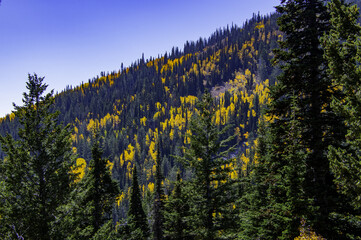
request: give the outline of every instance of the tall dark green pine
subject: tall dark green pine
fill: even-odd
[[[221,131],[215,124],[214,114],[215,112],[213,100],[210,93],[206,91],[197,105],[199,113],[195,113],[190,122],[190,129],[192,133],[190,137],[190,146],[185,151],[184,157],[180,159],[184,165],[194,170],[195,176],[192,183],[198,198],[194,203],[193,209],[195,214],[194,219],[194,224],[198,229],[198,237],[205,239],[216,239],[222,237],[230,239],[234,237],[237,222],[233,205],[235,201],[235,181],[231,179],[230,172],[234,170],[225,166],[235,160],[230,157],[231,151],[235,151],[233,147],[229,147],[229,143],[233,139],[233,135],[224,140],[219,139],[227,130],[230,126],[224,127]]]
[[[267,153],[270,146],[270,139],[269,128],[266,127],[264,122],[262,120],[258,129],[258,143],[256,151],[260,157],[253,160],[255,163],[251,165],[250,174],[242,176],[240,182],[240,198],[237,203],[240,208],[240,225],[239,238],[241,239],[264,238],[264,236],[272,236],[272,231],[267,226],[267,222],[263,220],[269,204],[267,198],[268,182],[264,180],[268,177],[268,170],[267,165],[268,157]]]
[[[58,112],[52,112],[54,100],[52,91],[44,96],[47,87],[42,78],[35,75],[28,75],[28,81],[26,85],[28,92],[23,94],[23,106],[15,106],[15,114],[22,127],[18,132],[19,140],[15,140],[9,135],[0,138],[2,149],[7,155],[0,165],[1,193],[0,192],[1,212],[0,224],[1,226],[0,239],[52,239],[57,238],[57,234],[51,226],[62,220],[58,218],[58,207],[63,204],[69,195],[73,181],[73,175],[69,173],[74,162],[72,153],[69,126],[64,127],[58,124]]]
[[[287,114],[289,94],[295,94],[299,99],[298,107],[300,111],[301,143],[307,155],[306,162],[306,171],[304,189],[306,198],[312,200],[304,215],[306,219],[317,233],[327,238],[336,238],[340,239],[344,237],[343,233],[338,230],[339,222],[335,220],[332,213],[337,212],[347,207],[343,198],[337,193],[330,167],[330,163],[327,157],[329,145],[340,146],[345,137],[345,129],[340,116],[336,114],[331,105],[332,98],[342,95],[341,91],[335,87],[333,82],[327,73],[327,62],[323,56],[324,52],[320,44],[321,37],[330,31],[330,15],[323,1],[289,1],[277,10],[283,14],[279,21],[280,30],[285,32],[286,38],[281,45],[282,50],[276,52],[275,62],[280,64],[284,72],[278,79],[280,83],[272,95],[272,104],[270,112],[281,119],[273,124],[282,124],[282,120]]]
[[[290,117],[288,121],[276,128],[270,128],[268,124],[262,123],[259,129],[259,141],[257,153],[260,157],[252,167],[251,175],[244,177],[243,183],[243,195],[240,201],[241,211],[241,225],[240,238],[259,239],[292,239],[298,235],[298,229],[306,207],[308,203],[303,189],[306,170],[305,163],[307,153],[302,147],[300,138],[302,130],[299,119],[300,112],[297,103],[298,98],[292,96]],[[282,140],[278,138],[276,133],[283,132]],[[283,145],[276,144],[282,142]]]
[[[153,218],[154,220],[152,228],[153,235],[153,239],[157,240],[161,240],[165,237],[163,237],[164,228],[163,230],[164,220],[164,206],[165,196],[162,184],[163,179],[164,180],[161,169],[162,160],[161,159],[159,142],[158,141],[157,148],[156,168],[155,183],[154,202],[153,209],[154,213]]]
[[[356,94],[360,88],[361,82],[360,83],[361,76],[359,64],[361,56],[359,50],[360,46],[361,28],[357,23],[359,15],[358,9],[354,6],[343,6],[341,1],[334,0],[329,5],[331,12],[331,32],[323,38],[325,51],[325,56],[328,60],[330,77],[334,80],[335,87],[341,87],[345,95],[340,98],[334,98],[333,106],[337,113],[344,116],[348,132],[347,138],[345,142],[348,148],[336,148],[332,147],[330,154],[331,161],[336,177],[336,181],[344,181],[338,183],[342,190],[348,192],[347,194],[353,195],[356,206],[361,207],[360,203],[356,204],[360,199],[357,195],[357,185],[353,185],[361,174],[357,174],[359,163],[359,156],[356,149],[360,149],[358,141],[361,130],[361,126],[357,123],[361,117],[359,110],[361,109],[361,103],[360,99]],[[346,177],[356,178],[354,179],[341,179]],[[353,171],[350,167],[357,167]]]
[[[146,239],[149,235],[149,229],[147,221],[147,218],[143,209],[140,189],[138,181],[137,169],[135,165],[134,167],[133,174],[133,179],[132,183],[128,215],[128,224],[130,232],[130,235],[132,239]]]
[[[116,201],[116,198],[120,192],[117,182],[112,178],[110,170],[107,164],[108,160],[103,158],[102,157],[103,152],[101,148],[98,133],[94,133],[94,142],[91,148],[92,158],[85,174],[76,188],[73,194],[75,207],[73,209],[72,208],[75,220],[69,220],[73,222],[73,229],[71,235],[74,239],[89,239],[96,235],[99,230],[112,219],[112,210]]]
[[[348,196],[352,203],[354,211],[343,212],[340,215],[347,224],[340,224],[340,231],[350,234],[350,238],[355,238],[360,235],[360,226],[355,225],[360,217],[361,203],[361,159],[360,155],[361,145],[361,128],[360,124],[361,118],[361,99],[359,93],[361,86],[361,70],[360,66],[361,58],[361,28],[357,21],[359,17],[359,11],[356,5],[344,4],[344,1],[334,0],[328,4],[331,14],[331,29],[328,35],[325,35],[323,39],[323,46],[325,50],[325,57],[328,61],[329,75],[333,80],[335,87],[342,89],[344,95],[340,97],[335,96],[332,103],[332,106],[336,113],[344,118],[344,123],[347,128],[347,135],[342,147],[336,146],[330,146],[330,151],[328,155],[330,160],[332,172],[334,173],[336,183],[339,191]],[[346,225],[354,225],[353,229]]]
[[[284,40],[280,42],[280,49],[275,50],[275,56],[274,63],[281,67],[283,71],[279,77],[277,85],[271,89],[271,102],[268,106],[267,115],[274,118],[267,126],[267,146],[264,153],[260,156],[259,167],[267,171],[267,175],[254,170],[255,174],[262,174],[254,177],[262,182],[252,183],[264,186],[259,189],[266,198],[262,209],[258,214],[261,218],[253,232],[254,236],[269,239],[290,239],[298,235],[298,223],[303,217],[317,233],[328,238],[338,237],[337,224],[332,218],[332,212],[338,210],[340,201],[329,166],[327,155],[329,145],[338,146],[344,137],[344,131],[342,121],[334,112],[331,107],[332,96],[340,94],[338,90],[333,88],[332,81],[326,76],[326,62],[323,57],[323,51],[320,45],[320,38],[329,31],[329,14],[323,0],[283,0],[277,10],[281,15],[278,20],[280,30],[284,32],[285,36]],[[252,208],[257,212],[256,207]]]
[[[191,211],[190,211],[192,203],[192,192],[189,188],[189,184],[187,185],[182,181],[180,171],[177,171],[177,179],[174,185],[174,189],[165,203],[164,220],[164,235],[165,239],[174,240],[188,240],[194,239],[194,225],[192,221]]]
[[[117,182],[112,178],[110,170],[107,164],[108,160],[103,158],[102,157],[103,152],[100,146],[100,143],[97,136],[95,136],[95,142],[93,145],[91,150],[92,154],[92,159],[89,165],[88,171],[84,177],[84,186],[89,189],[87,192],[86,202],[92,205],[91,207],[92,211],[91,215],[92,217],[92,234],[95,234],[100,228],[104,224],[109,220],[112,219],[112,209],[120,192]]]

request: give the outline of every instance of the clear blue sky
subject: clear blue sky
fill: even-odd
[[[0,118],[13,111],[12,102],[21,105],[22,92],[26,91],[25,86],[28,73],[36,73],[40,76],[45,76],[45,82],[49,84],[49,88],[59,92],[69,85],[75,86],[96,76],[102,71],[109,72],[120,69],[121,62],[125,67],[140,58],[143,52],[146,58],[155,57],[168,51],[174,46],[182,48],[186,40],[193,41],[203,37],[207,38],[218,28],[233,24],[242,25],[245,20],[251,18],[253,13],[267,14],[274,11],[274,6],[279,4],[279,0],[129,0],[1,0],[0,11]]]

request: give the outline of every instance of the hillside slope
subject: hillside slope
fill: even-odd
[[[239,173],[237,168],[247,169],[247,165],[253,158],[256,133],[262,107],[268,100],[268,86],[274,84],[278,70],[273,68],[270,61],[273,55],[271,50],[277,46],[277,41],[283,37],[278,30],[276,22],[277,14],[263,17],[255,15],[241,27],[233,26],[218,30],[207,39],[200,39],[196,42],[187,42],[182,50],[175,48],[170,52],[158,58],[146,60],[142,58],[130,66],[111,73],[104,73],[90,81],[74,88],[69,87],[57,95],[55,108],[61,112],[60,118],[62,122],[73,125],[73,149],[79,156],[89,162],[92,129],[96,126],[104,137],[103,146],[105,155],[109,160],[113,175],[119,182],[124,192],[119,201],[119,214],[121,218],[124,214],[122,203],[126,196],[131,177],[131,169],[135,163],[139,164],[142,176],[140,182],[143,186],[143,194],[153,191],[154,185],[156,142],[160,141],[160,149],[163,160],[163,169],[166,177],[165,186],[169,187],[173,179],[174,181],[177,164],[172,155],[182,155],[181,146],[188,144],[187,126],[195,107],[196,100],[206,89],[210,89],[218,104],[215,121],[218,125],[233,124],[227,135],[236,134],[239,148],[239,158],[235,168],[234,177]],[[10,133],[16,136],[16,129],[20,126],[11,114],[0,120],[0,134]],[[0,158],[4,157],[2,152]]]

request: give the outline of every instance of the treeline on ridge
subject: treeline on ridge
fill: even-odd
[[[67,183],[64,192],[56,193],[63,199],[68,196],[66,205],[50,198],[39,205],[43,215],[50,219],[48,224],[40,217],[38,229],[44,232],[45,239],[60,237],[92,239],[317,239],[361,239],[360,188],[359,125],[361,104],[359,99],[361,28],[357,23],[359,15],[358,8],[339,0],[330,1],[327,5],[322,0],[302,1],[282,1],[277,8],[278,13],[263,17],[255,15],[240,28],[236,26],[219,30],[208,39],[186,44],[183,51],[176,49],[158,58],[146,60],[142,58],[129,67],[96,78],[75,88],[69,88],[55,97],[53,107],[45,100],[35,104],[26,101],[25,108],[17,107],[16,112],[1,120],[1,134],[10,133],[16,139],[26,140],[17,142],[9,135],[1,138],[3,160],[1,167],[4,207],[0,209],[0,220],[7,224],[0,230],[11,236],[17,228],[26,229],[28,222],[17,226],[16,213],[22,207],[33,214],[19,199],[28,200],[28,187],[21,193],[23,183],[32,185],[33,176],[37,176],[43,162],[37,162],[37,150],[42,160],[48,153],[54,167],[50,167],[54,184],[60,183],[55,176],[63,176]],[[59,140],[54,134],[58,128],[50,120],[54,117],[45,117],[44,123],[33,127],[32,120],[44,106],[52,112],[60,109],[59,121],[66,123],[72,147],[60,141],[55,147],[67,146],[66,154],[78,157],[62,169],[52,157],[53,150],[47,139],[43,141],[31,131],[42,133],[44,125],[56,130],[47,132],[55,142]],[[20,164],[30,156],[29,161],[23,164],[32,171],[18,169],[11,164]],[[29,76],[28,89],[32,87],[36,76]],[[29,237],[44,235],[34,230]],[[45,150],[37,149],[41,144],[47,144]],[[96,201],[100,196],[105,196],[101,203]],[[19,188],[18,195],[11,190]],[[20,183],[12,180],[21,177]],[[9,199],[20,205],[10,204]],[[31,149],[23,151],[19,146]],[[54,207],[46,202],[54,201]],[[34,142],[36,151],[32,156]],[[105,202],[103,210],[98,207]],[[19,175],[11,174],[11,169]]]

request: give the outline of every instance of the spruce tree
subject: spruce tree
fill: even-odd
[[[131,239],[146,239],[149,235],[149,229],[147,221],[147,218],[143,209],[142,203],[141,194],[138,181],[137,169],[135,165],[133,171],[133,179],[132,183],[128,215],[128,223],[130,234]]]
[[[182,181],[180,172],[178,169],[176,182],[174,184],[174,188],[168,199],[165,203],[164,220],[164,238],[171,240],[188,240],[194,239],[194,222],[191,221],[192,218],[190,209],[193,203],[192,198],[193,193],[188,184]]]
[[[68,203],[69,212],[65,211],[64,215],[68,216],[67,222],[63,225],[70,225],[71,231],[65,237],[72,239],[89,239],[98,234],[96,233],[106,224],[112,220],[112,210],[116,201],[116,198],[120,192],[118,184],[112,177],[109,167],[107,166],[108,160],[102,157],[103,151],[100,146],[100,141],[97,130],[94,130],[94,142],[91,148],[92,158],[84,176],[78,184],[72,195],[72,200]],[[70,219],[68,215],[71,214]]]
[[[323,1],[317,0],[283,0],[277,10],[281,15],[278,20],[280,30],[284,32],[284,40],[280,42],[280,49],[275,50],[275,56],[274,63],[281,67],[283,71],[278,78],[277,85],[272,88],[270,96],[271,100],[267,110],[268,117],[272,119],[267,125],[267,147],[260,157],[258,168],[266,169],[267,175],[254,170],[255,178],[261,181],[253,184],[261,184],[262,188],[252,188],[256,191],[260,191],[267,198],[262,210],[267,214],[259,213],[260,221],[252,234],[258,237],[269,239],[290,239],[297,235],[297,224],[303,217],[317,233],[330,238],[338,236],[337,224],[332,218],[332,213],[340,207],[340,197],[337,193],[329,166],[327,155],[329,145],[339,146],[344,136],[344,130],[341,118],[336,115],[331,107],[332,96],[340,94],[338,90],[333,88],[332,81],[326,76],[326,62],[323,57],[323,51],[320,45],[320,38],[329,31],[329,14]],[[256,197],[261,193],[252,193]]]
[[[164,206],[165,196],[162,184],[163,179],[164,179],[162,174],[161,167],[162,162],[161,159],[159,142],[158,141],[157,148],[156,166],[155,185],[154,201],[153,208],[154,213],[153,218],[154,220],[152,230],[153,234],[153,238],[156,240],[162,240],[163,238],[163,233],[164,215],[163,217]]]
[[[271,97],[271,104],[269,113],[279,118],[272,123],[270,128],[275,128],[288,120],[291,99],[289,95],[294,94],[298,99],[298,106],[300,110],[299,120],[302,131],[300,138],[303,150],[308,153],[305,161],[306,169],[304,188],[306,198],[312,199],[312,203],[304,208],[298,209],[298,215],[305,215],[315,231],[325,237],[334,237],[336,225],[331,221],[330,213],[336,210],[337,198],[327,157],[328,145],[339,145],[344,135],[342,127],[341,119],[336,116],[330,105],[333,95],[339,94],[337,90],[331,91],[333,86],[325,71],[326,65],[323,55],[323,51],[320,45],[320,38],[329,31],[329,14],[323,1],[313,0],[309,1],[282,1],[282,5],[276,8],[282,15],[279,19],[280,30],[285,33],[285,40],[280,44],[281,49],[276,51],[275,62],[281,65],[283,72],[278,79],[278,85],[273,91]],[[281,133],[279,137],[285,134]]]
[[[340,0],[334,0],[329,5],[331,13],[331,32],[323,38],[325,51],[325,56],[328,60],[329,74],[334,82],[335,87],[342,89],[344,95],[340,97],[334,97],[332,106],[338,114],[344,117],[347,128],[347,137],[343,148],[336,148],[332,146],[329,155],[331,162],[331,166],[336,178],[335,179],[342,192],[353,197],[355,207],[361,207],[361,188],[353,183],[359,182],[361,165],[360,157],[358,152],[361,148],[359,141],[360,139],[361,127],[359,123],[361,119],[361,98],[357,95],[361,85],[361,70],[359,64],[361,59],[360,46],[361,28],[357,23],[359,12],[356,6],[344,5]]]
[[[83,179],[84,181],[84,187],[88,189],[87,194],[85,201],[89,204],[91,204],[92,227],[92,236],[99,230],[102,225],[112,218],[112,209],[114,206],[116,198],[120,192],[117,182],[112,178],[110,170],[108,166],[107,167],[108,160],[102,157],[103,152],[100,146],[100,143],[97,134],[95,136],[95,142],[91,149],[92,155],[92,159],[90,162],[88,171]]]
[[[192,133],[190,136],[190,146],[185,151],[184,157],[180,158],[181,162],[187,167],[193,169],[195,176],[191,181],[196,193],[193,210],[195,214],[193,222],[197,227],[198,234],[200,238],[209,239],[214,239],[227,236],[230,240],[233,236],[236,221],[233,206],[235,194],[234,180],[230,179],[230,172],[234,170],[227,167],[233,160],[230,156],[231,151],[235,149],[229,146],[230,141],[234,138],[231,136],[224,140],[219,138],[228,130],[229,126],[219,130],[214,121],[214,104],[210,93],[206,91],[197,105],[199,113],[195,113],[190,122],[190,129]]]
[[[335,215],[342,219],[339,225],[340,230],[349,236],[349,238],[355,238],[360,235],[361,227],[357,223],[361,215],[361,189],[360,185],[361,167],[361,159],[359,153],[361,149],[360,138],[361,129],[360,125],[361,115],[361,100],[359,93],[361,86],[361,70],[360,66],[361,54],[361,28],[357,22],[359,15],[359,11],[356,5],[345,4],[344,1],[334,0],[329,3],[328,7],[331,13],[331,29],[329,33],[323,37],[323,46],[325,50],[325,57],[328,61],[328,72],[330,77],[333,81],[335,88],[342,89],[343,96],[334,96],[332,106],[336,113],[344,118],[344,124],[347,129],[347,134],[342,146],[330,146],[329,156],[331,169],[335,177],[334,181],[337,185],[339,191],[348,197],[354,207],[353,211],[349,209]]]
[[[300,134],[302,131],[298,117],[300,113],[297,104],[297,98],[292,96],[291,112],[289,121],[275,129],[269,128],[267,124],[263,122],[260,126],[257,151],[258,158],[252,167],[251,174],[243,178],[243,195],[240,202],[241,208],[241,227],[240,238],[283,239],[291,239],[298,235],[298,228],[303,215],[302,209],[308,204],[303,188],[305,173],[305,161],[307,154],[302,148],[300,140]],[[284,145],[281,147],[274,143],[280,141],[274,131],[278,133],[281,131],[285,133],[282,139]]]
[[[266,164],[268,157],[267,153],[270,145],[269,128],[266,127],[264,121],[261,121],[258,130],[258,137],[257,139],[258,143],[256,151],[259,157],[255,157],[254,162],[250,167],[251,173],[240,178],[240,198],[237,203],[240,207],[241,210],[240,215],[240,229],[239,233],[240,239],[264,238],[264,236],[271,236],[272,234],[271,230],[267,227],[267,223],[263,220],[269,204],[267,196],[268,184],[265,180],[268,175],[268,170]]]
[[[47,85],[42,82],[44,78],[29,74],[27,85],[28,93],[23,93],[23,106],[15,106],[15,114],[22,127],[18,133],[19,141],[9,135],[0,137],[1,148],[7,155],[0,165],[1,193],[0,192],[1,212],[0,225],[5,229],[0,234],[1,239],[50,239],[57,238],[57,234],[51,226],[59,222],[58,215],[58,209],[65,201],[69,195],[73,181],[73,176],[70,172],[74,161],[72,154],[69,126],[64,127],[58,124],[59,111],[54,113],[52,109],[54,102],[53,91],[45,95]]]

